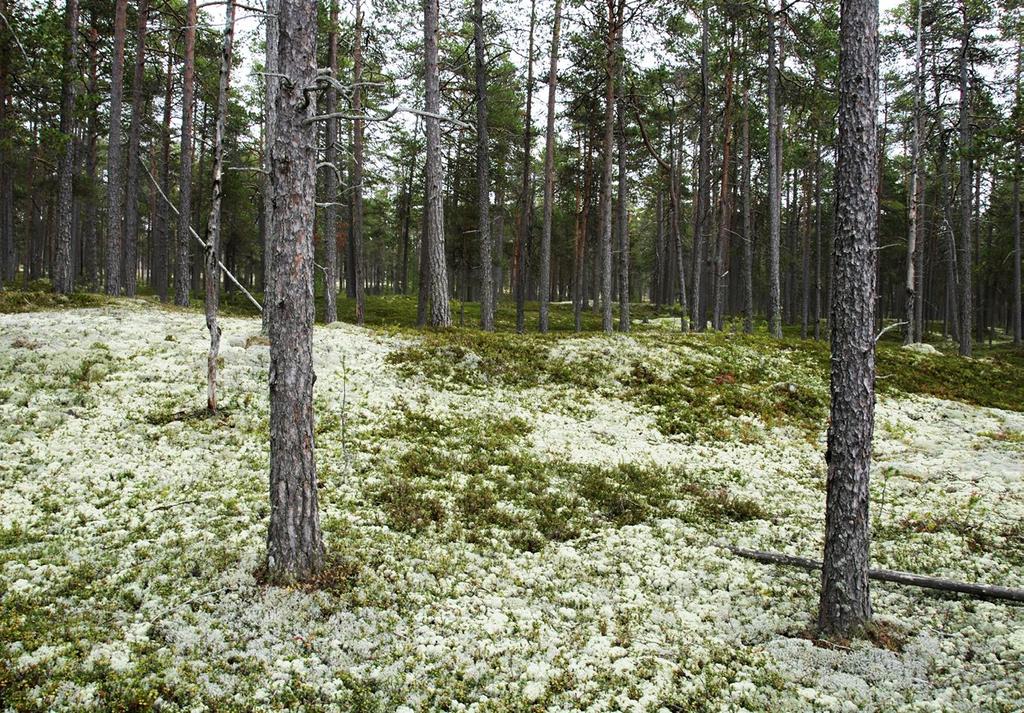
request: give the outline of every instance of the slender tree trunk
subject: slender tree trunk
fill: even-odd
[[[522,180],[520,199],[520,211],[517,237],[514,252],[514,269],[516,312],[516,333],[523,333],[525,329],[525,307],[529,253],[529,237],[532,231],[533,194],[532,189],[532,154],[533,140],[532,107],[534,76],[533,64],[536,17],[536,0],[531,0],[531,10],[529,30],[524,120]]]
[[[98,107],[94,104],[90,106],[87,122],[85,148],[85,170],[88,192],[85,204],[82,230],[84,279],[89,288],[94,290],[99,288],[99,234],[97,230],[97,148],[99,129]],[[89,69],[88,92],[91,97],[98,97],[98,42],[91,42],[89,52]]]
[[[324,319],[327,324],[337,321],[337,222],[338,176],[337,144],[338,140],[337,118],[327,119],[325,130],[326,140],[325,160],[328,165],[325,174],[325,199],[327,203],[324,212],[324,257],[326,265],[324,307]],[[330,28],[328,34],[328,65],[333,78],[338,80],[338,0],[330,0]],[[326,114],[337,113],[338,89],[332,84],[327,87],[326,98]]]
[[[818,142],[816,133],[817,150],[815,154],[814,185],[815,217],[815,251],[814,306],[813,312],[814,326],[813,336],[818,341],[821,337],[821,309],[822,275],[821,271],[822,257],[822,203],[821,180],[821,154],[822,148]]]
[[[179,188],[179,216],[177,230],[177,257],[175,273],[175,304],[188,307],[190,300],[190,281],[191,251],[190,220],[192,213],[191,191],[192,187],[192,134],[194,107],[195,37],[196,33],[197,13],[196,0],[187,0],[184,61]]]
[[[743,129],[743,150],[742,183],[743,259],[744,332],[753,334],[754,324],[753,265],[754,258],[752,222],[751,195],[750,117],[749,102],[749,79],[745,71]]]
[[[872,615],[868,583],[869,547],[868,490],[873,429],[875,362],[874,312],[875,284],[878,161],[877,122],[878,58],[878,0],[841,0],[838,162],[836,172],[836,223],[834,239],[831,356],[831,417],[828,430],[826,524],[824,556],[818,626],[824,634],[849,637],[870,623]]]
[[[617,171],[618,185],[617,208],[619,267],[619,332],[630,332],[630,287],[629,283],[630,253],[626,133],[625,84],[624,27],[620,27],[616,49],[618,66],[617,71],[617,156],[618,162]],[[624,4],[620,4],[619,23],[624,22]]]
[[[720,212],[718,229],[717,252],[714,267],[714,294],[713,323],[716,330],[722,329],[724,319],[730,246],[732,208],[730,186],[730,177],[732,154],[732,126],[734,43],[730,32],[729,45],[729,56],[725,78],[725,103],[723,115],[722,166],[721,185],[719,195]]]
[[[352,187],[352,228],[351,232],[352,248],[352,273],[354,280],[354,294],[356,305],[356,323],[363,326],[365,319],[365,290],[363,228],[363,190],[364,154],[364,123],[360,116],[362,112],[363,38],[363,15],[360,0],[356,0],[355,5],[356,16],[353,53],[354,67],[353,73],[354,83],[352,101],[353,112],[357,118],[353,122],[353,159],[351,179]]]
[[[443,180],[441,162],[440,132],[439,121],[436,117],[440,108],[440,97],[438,59],[438,0],[423,0],[424,18],[426,93],[426,113],[435,115],[425,117],[426,131],[426,205],[425,218],[427,222],[426,245],[429,265],[430,325],[434,327],[446,328],[451,326],[448,279],[445,249],[443,200]]]
[[[107,239],[105,289],[108,295],[119,295],[122,289],[122,265],[124,253],[125,207],[125,190],[123,156],[122,107],[127,0],[115,0],[114,38],[111,72],[109,140],[107,155],[107,173],[108,177],[107,196]]]
[[[480,301],[481,317],[481,328],[485,331],[494,331],[494,317],[492,275],[492,243],[490,231],[490,176],[487,95],[487,71],[485,50],[483,0],[474,0],[474,27],[477,139],[477,149],[476,156],[478,200],[478,227],[480,246],[480,265],[481,287]]]
[[[264,243],[264,291],[266,295],[271,295],[274,276],[271,261],[271,248],[274,231],[274,198],[272,177],[271,148],[274,139],[271,132],[277,121],[276,114],[277,95],[280,84],[275,77],[279,72],[278,66],[279,56],[279,21],[278,17],[281,7],[281,0],[265,0],[266,16],[265,61],[265,111],[264,124],[265,130],[263,199]],[[269,334],[269,323],[273,310],[265,308],[262,313],[262,331]]]
[[[776,36],[775,31],[775,11],[770,4],[771,0],[766,1],[766,11],[768,30],[768,167],[769,239],[769,263],[768,267],[769,287],[768,316],[770,335],[776,338],[782,338],[782,316],[780,270],[781,200],[781,150],[779,132],[779,112],[777,92],[778,76]]]
[[[419,130],[419,116],[417,116],[412,139],[413,147],[411,155],[409,159],[407,175],[403,199],[402,222],[402,236],[401,259],[398,278],[402,295],[408,293],[408,266],[410,242],[411,214],[413,182],[418,154],[418,148],[416,144]]]
[[[548,78],[548,93],[547,120],[545,140],[544,190],[543,221],[540,256],[539,332],[546,333],[549,327],[549,305],[551,297],[550,275],[551,271],[551,249],[554,196],[554,164],[556,101],[558,61],[561,19],[562,0],[555,0],[554,15]]]
[[[168,207],[164,201],[158,201],[157,206],[157,222],[154,228],[154,251],[151,281],[156,292],[162,302],[166,302],[168,298],[168,282],[170,261],[169,254],[170,217]],[[162,128],[161,133],[162,148],[161,155],[161,190],[164,195],[170,195],[171,156],[170,152],[171,136],[171,118],[173,101],[174,53],[168,53]]]
[[[608,334],[613,330],[612,313],[612,193],[611,186],[613,178],[615,95],[617,36],[621,28],[621,17],[616,0],[606,0],[607,10],[607,35],[605,39],[605,102],[603,123],[602,168],[600,206],[600,241],[601,261],[600,294],[602,313],[602,330]]]
[[[5,282],[14,281],[17,269],[17,260],[15,250],[14,227],[13,167],[9,165],[8,147],[6,141],[0,141],[0,290]],[[9,115],[9,93],[10,71],[9,47],[10,41],[0,44],[0,136],[6,137],[11,135]],[[6,18],[8,9],[6,0],[0,0],[0,11]]]
[[[145,109],[143,85],[145,77],[145,49],[148,15],[148,0],[139,0],[137,10],[138,14],[136,35],[137,39],[133,76],[130,126],[129,133],[124,207],[123,276],[122,282],[125,294],[134,298],[137,288],[138,250],[138,233],[139,213],[138,206],[140,143],[140,132]]]
[[[589,221],[592,185],[593,163],[593,149],[589,132],[585,144],[585,154],[582,201],[578,200],[578,217],[574,256],[574,287],[574,327],[577,332],[582,331],[582,312],[584,308],[586,299],[585,268],[587,235],[589,231]]]
[[[270,523],[268,535],[268,578],[277,584],[313,578],[322,569],[324,552],[319,519],[314,444],[312,332],[314,319],[313,272],[314,265],[313,240],[315,185],[316,133],[308,121],[314,105],[306,99],[304,89],[313,86],[316,74],[316,4],[311,0],[289,0],[278,17],[277,70],[284,78],[268,77],[268,82],[277,84],[274,123],[270,126],[274,220],[271,253],[273,278],[266,308],[274,312],[270,320]]]
[[[924,45],[923,32],[923,2],[919,0],[917,10],[914,91],[914,109],[912,124],[910,182],[908,193],[909,200],[908,231],[905,295],[905,313],[904,344],[910,344],[921,340],[921,335],[915,332],[916,321],[915,317],[917,296],[915,270],[917,259],[917,243],[921,193],[920,189],[921,151],[921,123],[922,119],[921,104],[924,87],[923,62]]]
[[[1021,244],[1021,208],[1020,185],[1022,170],[1021,132],[1019,127],[1015,139],[1012,200],[1013,204],[1013,270],[1012,323],[1013,343],[1019,347],[1022,343],[1022,299],[1021,266],[1022,259]],[[1022,89],[1021,84],[1023,51],[1021,38],[1018,34],[1016,52],[1016,105],[1018,113],[1021,109]]]
[[[221,227],[221,207],[223,195],[224,148],[226,120],[234,34],[235,6],[234,0],[228,0],[225,19],[225,26],[218,87],[217,107],[213,152],[213,194],[207,229],[205,264],[205,315],[211,341],[208,356],[208,400],[207,407],[210,414],[217,413],[216,381],[217,375],[217,361],[221,332],[218,322],[219,292],[219,267],[218,263]]]
[[[54,287],[58,293],[67,294],[74,290],[72,263],[73,177],[75,163],[74,140],[75,83],[78,78],[77,54],[78,40],[78,0],[66,0],[65,15],[66,36],[65,41],[61,101],[60,130],[64,143],[58,167],[57,228],[56,255],[52,274]]]
[[[973,264],[971,230],[973,219],[972,196],[972,175],[970,111],[970,92],[968,58],[971,40],[971,27],[969,23],[967,4],[963,6],[963,31],[959,62],[960,84],[959,119],[960,209],[961,213],[960,276],[960,307],[961,328],[959,334],[959,351],[962,356],[972,356],[973,318]]]
[[[694,212],[694,226],[691,295],[691,326],[696,331],[703,331],[705,326],[705,306],[702,292],[706,258],[707,218],[710,200],[710,120],[708,56],[709,52],[709,26],[707,0],[703,0],[701,10],[701,96],[698,168],[698,186]]]

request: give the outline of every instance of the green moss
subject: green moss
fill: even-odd
[[[0,291],[0,313],[18,313],[96,307],[112,304],[113,300],[105,295],[81,292],[74,292],[69,295],[63,295],[53,292],[47,281],[37,280],[30,284],[27,290],[9,286]]]

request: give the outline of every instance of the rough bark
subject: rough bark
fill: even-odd
[[[480,251],[480,263],[481,291],[480,295],[481,327],[485,331],[492,331],[494,327],[493,289],[492,282],[492,244],[490,230],[490,174],[487,96],[487,73],[483,24],[484,20],[482,0],[474,0],[474,33],[476,100],[477,146],[476,157],[478,204],[478,227]]]
[[[1022,343],[1022,299],[1021,266],[1022,259],[1021,244],[1021,210],[1020,183],[1022,176],[1022,160],[1021,131],[1019,127],[1015,139],[1012,200],[1013,204],[1013,266],[1012,329],[1013,343],[1019,347]],[[1021,83],[1022,67],[1024,60],[1021,38],[1018,34],[1016,52],[1016,106],[1018,113],[1021,111],[1022,89]]]
[[[220,246],[221,220],[221,207],[223,195],[224,139],[228,100],[234,33],[235,5],[234,0],[228,0],[225,16],[225,25],[218,88],[213,154],[213,186],[211,207],[207,227],[207,236],[205,252],[205,308],[206,322],[211,338],[207,364],[208,370],[207,408],[209,413],[217,413],[216,379],[217,375],[217,361],[221,332],[217,318],[219,303],[219,271],[218,258]]]
[[[72,263],[73,180],[75,157],[73,134],[74,130],[75,88],[78,72],[77,61],[79,0],[66,0],[65,11],[65,26],[66,30],[61,98],[60,131],[64,142],[58,168],[57,223],[56,253],[52,272],[54,288],[58,293],[67,294],[74,290]]]
[[[562,0],[555,0],[554,15],[548,78],[547,120],[545,138],[544,195],[542,236],[540,250],[539,332],[546,333],[549,327],[549,305],[551,297],[550,275],[551,271],[551,249],[554,196],[554,161],[556,100],[558,61],[561,21]]]
[[[425,118],[426,132],[426,245],[429,270],[429,322],[432,327],[446,328],[451,326],[448,279],[445,248],[443,198],[443,179],[441,163],[440,130],[439,124],[440,96],[438,58],[438,23],[439,7],[438,0],[423,0],[424,19],[425,75],[426,94],[425,101],[427,114]]]
[[[146,41],[148,14],[148,0],[139,0],[137,9],[138,15],[136,34],[137,41],[133,75],[131,109],[127,158],[123,254],[123,286],[125,294],[130,297],[135,296],[137,288],[138,240],[139,218],[138,200],[139,184],[140,137],[142,123],[145,110],[145,96],[144,92]]]
[[[872,615],[868,582],[869,544],[868,493],[874,407],[875,349],[873,314],[875,294],[878,158],[877,125],[878,57],[878,0],[841,0],[839,98],[833,276],[831,354],[831,404],[827,443],[826,528],[818,627],[827,635],[851,636],[868,624]]]
[[[191,244],[189,229],[192,212],[191,192],[192,186],[192,137],[194,93],[195,43],[197,16],[196,0],[187,0],[183,78],[181,139],[180,147],[179,200],[176,250],[177,256],[175,271],[175,305],[188,306],[190,299],[190,282]]]
[[[96,183],[98,160],[97,148],[99,129],[98,107],[94,105],[90,107],[86,126],[85,155],[85,176],[89,191],[84,208],[82,232],[83,268],[83,275],[86,283],[90,289],[97,289],[99,285],[100,266],[99,235],[97,228],[97,208]],[[98,96],[98,42],[90,42],[88,91],[90,96]]]
[[[337,321],[337,209],[338,189],[337,144],[338,139],[337,118],[331,118],[326,121],[325,132],[326,147],[325,152],[326,169],[324,186],[326,205],[324,213],[324,244],[325,276],[324,319],[327,324]],[[333,78],[338,79],[338,0],[330,0],[330,28],[328,34],[328,65]],[[337,111],[338,92],[336,87],[332,84],[327,87],[326,98],[326,111],[329,116]]]
[[[313,275],[313,238],[315,183],[315,132],[308,122],[314,108],[302,91],[313,85],[316,74],[316,7],[313,0],[290,0],[278,17],[277,69],[284,78],[268,77],[268,83],[276,83],[274,122],[269,129],[272,194],[275,219],[271,241],[272,284],[266,308],[274,313],[270,319],[270,517],[267,565],[269,580],[280,583],[311,579],[322,569],[324,552],[320,527],[314,452],[312,331],[314,316]]]

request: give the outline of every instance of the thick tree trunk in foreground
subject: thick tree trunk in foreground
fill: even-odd
[[[219,266],[218,261],[221,227],[221,207],[223,195],[224,139],[233,48],[235,8],[234,0],[228,0],[225,24],[218,89],[217,110],[213,152],[213,194],[207,229],[205,288],[205,307],[206,321],[211,340],[208,356],[208,411],[212,414],[217,411],[216,384],[218,355],[221,331],[217,318],[219,303]]]
[[[540,250],[539,332],[546,333],[549,327],[549,305],[551,297],[550,273],[551,269],[551,250],[554,192],[554,155],[557,79],[562,0],[555,0],[555,4],[548,79],[548,98],[545,146],[543,223]]]
[[[74,288],[72,263],[73,178],[75,159],[73,134],[74,128],[75,86],[77,70],[78,0],[67,0],[65,10],[65,22],[67,35],[65,42],[61,100],[60,130],[64,144],[58,167],[57,226],[56,254],[52,272],[54,288],[57,292],[68,295]]]
[[[180,148],[179,217],[177,229],[177,257],[175,271],[175,305],[188,306],[190,299],[190,274],[191,252],[190,219],[192,212],[191,196],[192,178],[192,137],[194,90],[195,42],[197,15],[196,0],[188,0],[186,15],[181,137]]]
[[[337,321],[337,216],[338,186],[337,148],[336,144],[338,139],[337,118],[329,118],[326,123],[325,131],[326,139],[325,161],[328,165],[325,174],[325,199],[327,203],[324,213],[324,248],[325,272],[324,319],[327,324]],[[333,78],[338,79],[338,0],[330,0],[330,27],[328,35],[328,65]],[[332,84],[327,87],[326,98],[326,113],[329,115],[337,112],[338,89]]]
[[[269,321],[270,351],[270,518],[267,567],[269,580],[280,584],[312,578],[322,569],[324,552],[319,519],[314,450],[312,337],[314,314],[313,277],[313,238],[315,183],[315,129],[308,121],[314,107],[304,96],[304,88],[313,86],[316,74],[316,6],[313,0],[289,0],[278,17],[277,69],[284,77],[268,77],[268,83],[277,83],[274,124],[269,127],[271,176],[274,218],[270,257],[274,276],[265,308],[273,313]]]
[[[868,582],[869,546],[868,492],[874,409],[875,349],[874,321],[877,208],[878,150],[876,117],[878,74],[878,0],[841,0],[839,102],[836,183],[836,222],[834,238],[831,353],[831,404],[826,461],[828,465],[825,544],[818,626],[826,634],[846,637],[856,633],[870,622],[872,614]]]
[[[480,248],[481,306],[480,324],[483,331],[492,331],[494,327],[494,319],[492,275],[492,245],[490,231],[490,175],[487,97],[487,75],[483,21],[483,0],[474,0],[474,34],[476,98],[477,148],[478,227]]]
[[[446,328],[451,326],[451,319],[445,247],[443,202],[443,180],[441,162],[440,131],[438,116],[440,109],[440,97],[438,59],[438,21],[439,7],[438,0],[423,0],[424,21],[426,112],[432,115],[425,118],[426,130],[426,234],[425,245],[429,270],[429,322],[432,327]]]
[[[107,156],[108,189],[107,194],[107,238],[105,286],[106,293],[110,295],[120,295],[125,221],[124,206],[125,190],[123,156],[123,141],[121,121],[122,107],[127,0],[117,0],[115,7],[114,40],[111,74],[109,140]]]

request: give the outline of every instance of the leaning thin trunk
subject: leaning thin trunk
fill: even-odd
[[[205,289],[205,305],[206,321],[211,340],[208,356],[208,402],[207,407],[210,414],[217,413],[216,383],[218,355],[221,331],[217,317],[219,302],[219,271],[218,258],[221,228],[221,207],[223,195],[223,170],[224,138],[228,99],[234,32],[235,5],[234,0],[228,0],[218,88],[218,98],[213,153],[213,195],[207,227]]]

